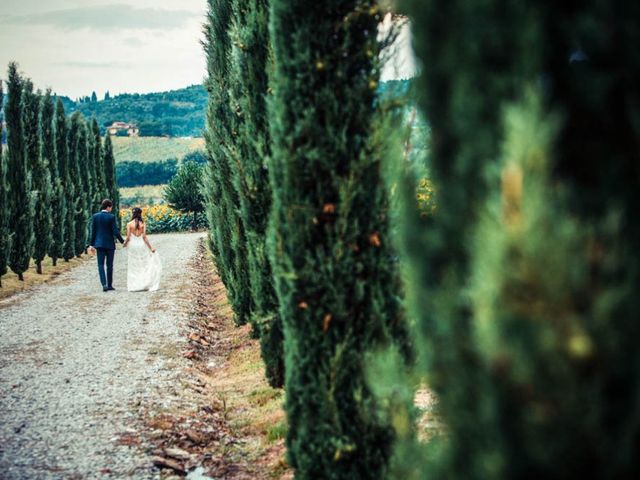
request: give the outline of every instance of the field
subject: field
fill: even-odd
[[[116,162],[132,161],[145,162],[154,162],[161,161],[171,158],[181,159],[185,155],[192,151],[204,149],[204,138],[190,137],[175,138],[165,137],[112,137]]]
[[[123,207],[141,206],[156,205],[164,202],[163,195],[165,185],[149,185],[145,186],[139,186],[119,189],[120,195],[120,202]]]

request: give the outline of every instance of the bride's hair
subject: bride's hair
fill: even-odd
[[[142,215],[142,210],[138,207],[136,207],[132,209],[132,220],[133,222],[134,220],[136,229],[140,229],[140,225],[144,225],[144,221]]]

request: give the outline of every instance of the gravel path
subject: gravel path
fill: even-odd
[[[175,402],[180,378],[175,378],[185,362],[179,354],[186,341],[180,333],[188,317],[189,289],[188,262],[195,254],[201,234],[151,235],[151,241],[160,253],[163,261],[163,276],[160,290],[152,293],[127,293],[126,288],[126,251],[117,250],[114,279],[115,292],[102,293],[94,262],[89,262],[63,275],[53,283],[45,285],[0,304],[0,479],[159,478],[159,472],[153,468],[137,434],[141,427],[140,412],[154,405],[165,408],[167,402]]]

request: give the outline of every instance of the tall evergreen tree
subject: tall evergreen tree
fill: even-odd
[[[35,239],[33,256],[37,269],[37,273],[42,274],[42,261],[48,253],[52,240],[52,199],[53,193],[50,169],[50,164],[55,163],[55,148],[53,132],[53,126],[54,106],[51,97],[51,93],[48,89],[44,96],[39,94],[35,96],[34,100],[32,117],[35,118],[35,123],[38,130],[38,154],[34,161],[32,169],[33,181],[32,185],[35,203],[34,218],[34,235]]]
[[[8,130],[7,140],[8,154],[9,199],[8,204],[10,211],[10,226],[13,232],[13,239],[9,259],[9,265],[13,272],[17,274],[20,280],[24,280],[23,274],[29,268],[33,246],[33,204],[31,198],[31,176],[27,156],[27,144],[23,127],[22,110],[22,101],[24,97],[28,98],[28,93],[24,95],[25,82],[19,74],[17,64],[12,62],[9,66],[8,73],[8,100],[5,110],[6,121]]]
[[[74,160],[71,155],[71,144],[75,142],[74,138],[75,132],[72,132],[72,128],[71,120],[66,118],[64,108],[60,99],[58,99],[56,110],[56,154],[58,161],[58,166],[60,173],[60,177],[64,183],[65,214],[64,223],[64,238],[62,258],[67,262],[75,256],[75,213],[77,206],[78,200],[76,196],[76,188],[74,180],[75,176],[75,165]]]
[[[388,204],[379,157],[372,149],[372,125],[377,106],[378,66],[378,27],[382,16],[374,1],[344,0],[316,3],[299,0],[273,0],[271,12],[271,37],[276,60],[273,79],[274,96],[271,106],[273,149],[271,169],[274,202],[271,234],[271,255],[285,334],[286,407],[289,427],[287,437],[289,459],[297,478],[364,479],[385,477],[394,436],[387,417],[381,414],[365,379],[365,354],[370,350],[394,344],[396,339],[406,342],[396,289],[397,266],[393,260],[386,208]]]
[[[49,164],[52,188],[51,201],[51,241],[48,253],[52,260],[52,264],[56,267],[58,258],[63,258],[64,251],[67,203],[66,197],[70,194],[64,190],[67,185],[67,162],[66,133],[66,118],[61,100],[58,98],[54,106],[52,98],[45,96],[45,106],[43,112],[47,109],[46,103],[51,101],[52,117],[51,122],[52,154]]]
[[[92,167],[92,172],[94,172],[94,205],[92,211],[99,207],[100,203],[103,199],[107,198],[108,194],[106,185],[104,159],[103,156],[102,140],[98,123],[95,117],[91,120],[90,133],[91,143],[92,149],[91,153]]]
[[[233,186],[238,194],[240,218],[246,237],[248,277],[252,299],[251,321],[256,334],[260,337],[262,356],[265,363],[267,378],[272,386],[281,387],[284,382],[284,368],[282,324],[277,307],[277,300],[272,280],[271,266],[266,253],[266,233],[271,203],[271,194],[268,175],[267,160],[270,153],[270,141],[266,109],[266,97],[268,88],[269,48],[268,15],[269,5],[266,0],[247,2],[231,1],[232,14],[229,19],[228,34],[232,41],[230,52],[229,91],[230,110],[235,113],[230,119],[234,124],[230,130],[236,134],[229,139],[234,143],[227,150]]]
[[[113,201],[113,208],[112,212],[116,217],[119,226],[120,225],[119,202],[119,191],[117,183],[116,169],[116,165],[111,137],[107,134],[104,141],[103,158],[103,168],[105,180],[105,188],[106,196]]]
[[[70,122],[68,134],[69,162],[69,169],[71,181],[74,187],[74,207],[73,212],[74,236],[71,240],[70,252],[77,256],[81,255],[86,245],[87,211],[87,172],[86,168],[87,146],[86,142],[87,138],[84,119],[81,113],[75,111],[70,118]]]
[[[76,232],[75,253],[79,258],[86,249],[89,236],[89,220],[92,210],[94,190],[92,182],[92,178],[90,153],[91,147],[89,141],[89,129],[84,117],[80,116],[78,120],[80,124],[78,132],[77,151],[77,163],[79,178],[79,183],[82,187],[81,192],[81,207],[78,209],[76,217]]]
[[[8,258],[11,247],[11,238],[10,217],[9,194],[8,190],[9,186],[7,182],[7,164],[8,160],[6,151],[2,146],[2,129],[3,117],[0,115],[0,287],[2,287],[1,276],[7,273]],[[0,105],[3,105],[4,97],[3,84],[0,79]]]
[[[94,159],[95,141],[90,122],[85,122],[86,148],[85,156],[86,160],[86,166],[85,166],[87,182],[87,196],[86,211],[90,216],[95,210],[99,201],[98,198],[100,194],[98,188],[96,164]]]
[[[231,40],[229,34],[232,18],[232,2],[228,0],[209,0],[208,22],[205,26],[205,48],[208,64],[208,76],[206,84],[209,95],[206,138],[210,164],[205,173],[205,198],[208,202],[208,217],[213,228],[210,234],[216,256],[216,264],[226,288],[230,303],[234,311],[236,324],[243,324],[249,321],[252,309],[246,242],[246,234],[239,213],[240,208],[238,192],[235,187],[234,172],[231,167],[239,133],[236,128],[237,122],[229,100],[229,64],[231,48]]]

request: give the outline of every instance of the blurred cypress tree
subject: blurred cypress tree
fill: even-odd
[[[119,192],[117,183],[115,159],[113,152],[113,148],[111,139],[109,135],[106,135],[104,142],[103,159],[103,165],[105,182],[106,194],[108,198],[112,200],[113,204],[113,208],[112,212],[116,217],[119,226],[121,225],[121,221],[119,211]]]
[[[236,143],[230,153],[232,157],[230,165],[239,199],[242,224],[246,233],[250,287],[253,299],[253,309],[251,319],[254,328],[260,336],[262,357],[265,363],[266,375],[272,387],[282,387],[284,383],[284,368],[282,324],[278,311],[277,299],[272,279],[271,267],[266,251],[266,233],[271,205],[271,193],[267,165],[267,160],[270,153],[270,141],[266,102],[270,56],[268,23],[269,13],[269,2],[264,0],[253,0],[249,2],[234,1],[230,33],[232,39],[231,60],[231,105],[238,134],[235,138]]]
[[[627,2],[560,4],[533,2],[402,2],[413,19],[415,50],[423,65],[419,100],[431,127],[430,168],[437,193],[437,212],[425,219],[407,215],[404,234],[409,266],[412,304],[420,326],[429,385],[438,394],[438,411],[446,426],[446,435],[430,442],[422,464],[416,465],[411,478],[635,478],[638,474],[639,428],[634,420],[640,379],[634,338],[638,338],[637,309],[639,228],[632,218],[638,190],[637,161],[640,73],[640,56],[633,46],[638,39],[640,8]],[[529,83],[537,85],[535,95],[522,95]],[[548,114],[548,110],[562,112],[564,122]]]
[[[49,170],[52,183],[51,206],[51,240],[48,252],[54,267],[57,263],[58,258],[62,258],[64,253],[64,239],[66,220],[67,203],[65,190],[67,174],[66,169],[67,156],[66,143],[66,122],[64,110],[61,101],[58,97],[54,107],[53,100],[49,95],[51,114],[51,147],[49,161]],[[46,99],[43,112],[48,108]]]
[[[33,248],[33,205],[31,199],[31,177],[27,155],[27,144],[23,127],[22,110],[23,91],[28,83],[19,75],[17,63],[11,62],[8,69],[8,101],[5,108],[5,115],[8,131],[7,136],[8,158],[7,170],[8,174],[10,219],[9,224],[13,234],[13,239],[9,257],[9,265],[12,271],[17,274],[20,280],[24,280],[23,273],[28,269]]]
[[[8,159],[6,150],[2,146],[2,117],[0,117],[0,287],[2,287],[1,277],[8,272],[7,266],[11,245],[11,229],[9,223],[10,219],[9,196],[7,178],[7,165]],[[0,81],[0,105],[4,105],[3,101],[4,99],[3,82]]]
[[[234,172],[231,168],[235,147],[239,133],[235,127],[239,125],[229,103],[230,73],[229,69],[231,44],[229,33],[232,17],[232,2],[228,0],[209,0],[208,20],[205,26],[205,38],[204,47],[207,58],[208,77],[205,83],[209,96],[207,115],[207,127],[205,136],[210,164],[205,171],[204,186],[204,196],[207,203],[207,215],[211,228],[210,239],[216,259],[216,265],[227,290],[228,297],[235,314],[235,322],[239,325],[244,324],[250,319],[252,301],[249,278],[245,230],[239,214],[240,206],[235,184]]]
[[[377,106],[378,66],[378,26],[383,16],[374,1],[336,1],[313,3],[300,0],[273,0],[271,11],[271,35],[275,61],[272,83],[274,94],[270,109],[273,154],[270,167],[274,206],[270,236],[270,247],[285,336],[287,435],[288,456],[298,478],[381,478],[385,476],[394,435],[388,419],[381,412],[365,380],[365,352],[390,345],[398,335],[405,341],[396,285],[397,272],[388,231],[387,199],[379,157],[373,145],[373,122]]]
[[[33,105],[31,119],[35,120],[37,131],[37,144],[38,154],[33,159],[33,165],[32,169],[33,181],[32,187],[35,204],[34,219],[34,234],[35,238],[33,258],[36,264],[37,273],[42,274],[42,261],[48,253],[52,239],[52,182],[49,168],[51,163],[55,162],[54,152],[53,121],[54,107],[51,97],[51,93],[48,89],[43,97],[39,92],[35,97]]]

